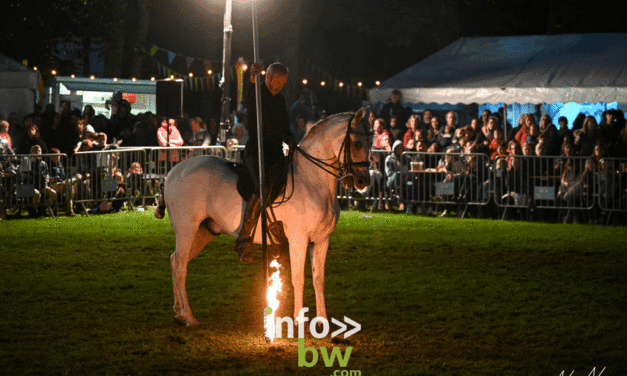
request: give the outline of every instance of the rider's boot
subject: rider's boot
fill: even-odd
[[[244,214],[243,224],[235,244],[235,252],[240,256],[240,260],[245,262],[252,263],[254,259],[254,249],[252,235],[253,230],[258,220],[261,210],[261,204],[259,196],[255,192],[247,202]]]

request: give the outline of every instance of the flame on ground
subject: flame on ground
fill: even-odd
[[[280,277],[280,273],[279,269],[281,266],[275,258],[268,267],[276,269],[269,278],[269,287],[266,296],[268,307],[264,312],[264,320],[265,336],[267,341],[272,342],[275,337],[275,314],[279,306],[279,301],[277,297],[278,293],[281,292],[282,284]]]

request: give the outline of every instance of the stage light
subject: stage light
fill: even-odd
[[[326,82],[325,81],[321,81],[320,85],[323,86],[327,85],[326,84]]]
[[[132,79],[133,82],[136,82],[136,78],[134,76]]]
[[[193,73],[191,71],[188,75],[189,77],[193,77]]]
[[[52,70],[51,73],[52,75],[56,75],[57,73],[57,71],[56,70]]]
[[[115,76],[113,79],[114,82],[117,82],[118,80],[117,76],[116,78]]]
[[[245,71],[248,69],[248,66],[245,64],[242,65],[242,70]]]
[[[362,82],[358,82],[358,86],[361,87],[362,86]]]
[[[302,81],[303,85],[307,85],[308,81],[307,79],[303,79]]]
[[[157,79],[155,77],[151,77],[151,81],[155,81]]]
[[[339,87],[343,87],[344,85],[343,81],[342,83],[341,81],[339,84]]]
[[[212,70],[208,70],[207,73],[208,75],[212,75],[213,71],[212,73]]]
[[[91,80],[94,80],[95,78],[94,74],[93,76],[92,74],[90,77]]]
[[[72,73],[71,78],[75,78],[76,77],[74,73],[73,75]]]
[[[378,86],[382,83],[381,82],[377,80],[376,82],[375,80],[375,85]]]

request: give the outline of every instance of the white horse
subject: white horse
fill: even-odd
[[[307,249],[311,244],[311,259],[316,300],[317,316],[327,318],[324,294],[324,270],[330,235],[336,226],[340,213],[336,190],[340,174],[345,187],[361,189],[368,186],[370,178],[368,166],[370,144],[368,120],[370,109],[361,109],[355,114],[336,114],[314,125],[307,133],[293,158],[293,191],[290,200],[274,209],[277,219],[284,223],[284,230],[289,242],[289,251],[294,298],[294,318],[303,306],[304,270]],[[175,166],[166,177],[163,194],[160,198],[160,207],[154,215],[159,219],[164,217],[163,204],[168,209],[171,225],[176,237],[176,250],[171,256],[176,319],[188,326],[198,325],[189,306],[185,284],[188,264],[216,235],[225,233],[237,237],[241,227],[245,203],[236,190],[237,175],[227,166],[227,161],[213,156],[202,156],[186,160]],[[261,244],[261,231],[257,231],[254,240],[256,244]],[[289,180],[285,190],[291,191],[292,184]]]

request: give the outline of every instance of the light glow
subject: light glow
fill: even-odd
[[[53,70],[51,71],[52,75],[56,75],[57,73],[57,71],[55,70]]]
[[[375,85],[379,86],[381,83],[381,82],[377,80],[376,82],[375,80]]]
[[[339,84],[339,87],[343,87],[344,85],[343,81],[342,83],[341,81]]]
[[[302,81],[303,85],[307,85],[308,81],[307,79],[303,79]]]
[[[326,82],[325,81],[321,81],[320,85],[323,86],[327,85],[326,84]]]

